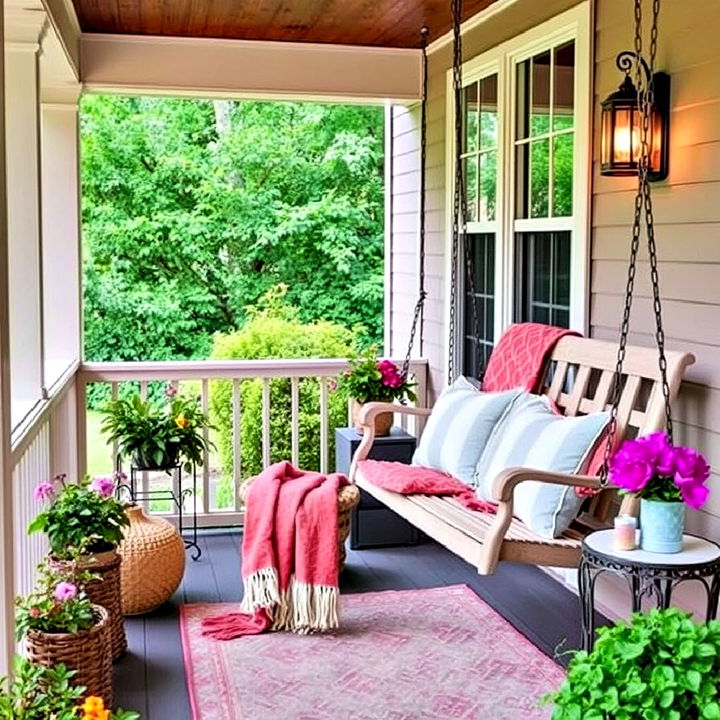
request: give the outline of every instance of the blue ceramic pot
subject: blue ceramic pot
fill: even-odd
[[[657,553],[676,553],[683,550],[683,536],[685,517],[685,504],[681,502],[671,502],[641,499],[640,517],[641,531],[641,548],[646,551]]]

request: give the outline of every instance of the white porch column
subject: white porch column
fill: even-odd
[[[0,675],[5,676],[10,668],[15,648],[14,637],[14,612],[13,521],[12,470],[11,460],[10,379],[8,289],[8,249],[6,202],[5,143],[5,104],[2,89],[4,85],[4,59],[0,54],[0,597],[3,609],[0,615]],[[0,42],[4,36],[3,17],[0,13]]]
[[[39,41],[47,23],[44,12],[5,11],[5,102],[8,109],[5,125],[7,188],[8,240],[9,265],[12,269],[9,279],[10,368],[11,376],[11,419],[14,426],[38,403],[43,393],[43,354],[40,203],[39,106]]]

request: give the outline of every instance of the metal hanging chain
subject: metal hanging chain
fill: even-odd
[[[662,387],[665,400],[666,423],[668,434],[672,440],[672,424],[670,412],[670,393],[667,378],[667,362],[665,357],[657,265],[651,195],[648,177],[649,163],[649,135],[652,105],[654,101],[653,84],[653,74],[657,43],[657,25],[659,10],[659,0],[653,0],[653,12],[651,38],[649,74],[646,88],[642,76],[642,0],[634,0],[635,30],[634,47],[636,60],[635,79],[638,90],[638,109],[641,114],[641,148],[638,172],[638,185],[635,198],[630,259],[627,277],[624,309],[622,318],[609,425],[603,463],[600,474],[601,487],[608,483],[608,467],[617,431],[617,418],[622,389],[622,372],[627,346],[643,214],[644,210],[647,229],[656,324],[656,339],[658,347]]]
[[[421,134],[420,163],[419,231],[419,294],[414,310],[410,334],[406,353],[401,370],[401,374],[404,379],[408,378],[410,360],[416,336],[419,328],[419,346],[421,356],[423,351],[423,310],[427,293],[425,289],[425,258],[426,250],[425,245],[426,223],[426,172],[427,140],[427,113],[428,73],[427,44],[430,29],[425,25],[421,30],[422,66]]]
[[[453,35],[453,80],[455,123],[455,179],[453,203],[453,215],[451,269],[448,380],[450,384],[455,378],[455,357],[457,330],[457,304],[459,247],[462,240],[467,284],[471,299],[471,310],[473,318],[473,329],[476,338],[480,338],[480,320],[474,276],[472,250],[467,240],[467,200],[462,162],[463,134],[464,130],[463,113],[462,54],[461,22],[462,18],[462,0],[451,0]]]

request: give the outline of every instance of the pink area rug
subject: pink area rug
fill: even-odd
[[[195,720],[418,720],[422,719],[527,720],[550,717],[550,709],[538,709],[537,698],[560,685],[565,672],[464,585],[420,590],[379,592],[341,596],[342,628],[333,634],[301,636],[289,633],[272,633],[223,642],[202,637],[199,627],[203,617],[237,607],[229,604],[194,604],[181,607],[181,623],[186,672]]]

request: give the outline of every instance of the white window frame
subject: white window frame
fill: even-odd
[[[462,69],[463,86],[496,73],[498,77],[498,139],[496,205],[496,220],[467,223],[468,234],[491,232],[496,235],[494,337],[496,342],[505,328],[514,321],[516,291],[515,270],[515,233],[523,231],[571,230],[570,328],[587,334],[589,312],[590,215],[592,156],[592,17],[588,0],[465,62]],[[517,65],[532,56],[570,40],[575,41],[574,99],[575,103],[573,194],[573,214],[571,218],[515,219],[515,149]],[[446,90],[446,277],[450,277],[452,269],[452,214],[455,178],[455,118],[453,73],[451,68],[447,71]],[[458,260],[457,315],[455,346],[452,350],[457,360],[461,358],[463,343],[464,258],[461,251]],[[446,285],[446,328],[449,327],[451,289],[449,281]]]

